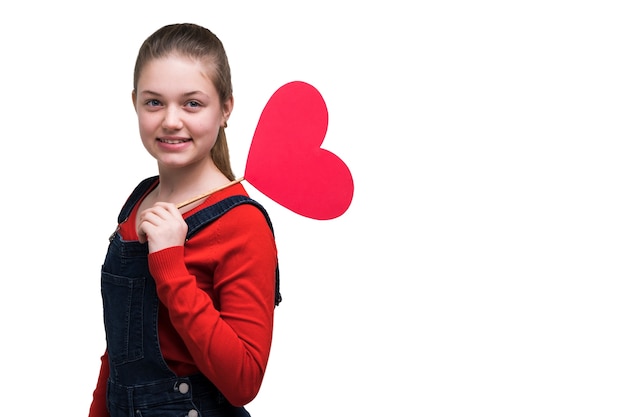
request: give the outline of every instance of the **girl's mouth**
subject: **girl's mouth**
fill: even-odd
[[[191,140],[192,139],[173,139],[161,138],[157,138],[157,141],[168,144],[178,144],[187,142]]]

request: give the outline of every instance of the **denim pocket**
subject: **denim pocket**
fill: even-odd
[[[143,358],[143,323],[144,325],[143,303],[146,281],[145,277],[128,278],[101,271],[101,283],[108,355],[113,363],[122,364]]]

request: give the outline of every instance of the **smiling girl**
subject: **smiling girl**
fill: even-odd
[[[143,145],[157,163],[158,175],[141,181],[123,206],[102,267],[101,281],[107,345],[90,410],[90,417],[146,416],[249,416],[244,407],[258,394],[268,361],[272,337],[274,308],[280,301],[277,252],[271,221],[263,207],[250,198],[232,172],[224,130],[234,105],[229,64],[221,41],[208,29],[192,24],[176,24],[163,27],[146,39],[139,51],[135,67],[132,97]],[[209,190],[219,190],[190,204],[179,204]]]

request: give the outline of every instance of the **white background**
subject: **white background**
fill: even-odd
[[[626,10],[620,1],[389,1],[225,2],[221,1],[11,2],[0,5],[1,93],[2,265],[0,370],[4,380],[0,408],[27,414],[86,416],[104,348],[99,270],[121,204],[139,180],[156,173],[156,166],[140,144],[130,96],[135,55],[143,39],[164,24],[189,21],[207,26],[223,40],[231,61],[236,102],[228,133],[235,173],[242,176],[253,131],[267,99],[281,84],[298,79],[320,89],[329,109],[329,130],[323,146],[341,157],[351,169],[356,187],[350,210],[336,220],[320,221],[303,218],[276,204],[247,184],[248,190],[271,212],[280,252],[284,302],[277,308],[274,344],[264,384],[258,397],[247,407],[254,417],[275,416],[622,416],[626,415],[625,254]]]

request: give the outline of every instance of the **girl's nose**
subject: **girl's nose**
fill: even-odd
[[[178,130],[182,128],[182,120],[179,113],[179,109],[174,107],[170,107],[166,109],[166,111],[162,123],[162,127],[167,130]]]

